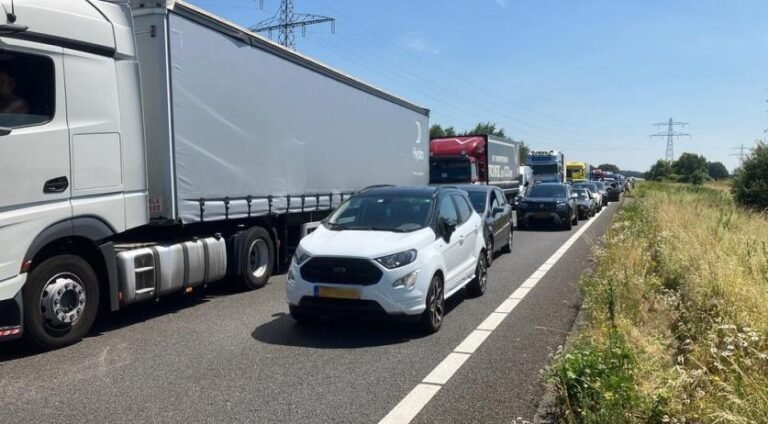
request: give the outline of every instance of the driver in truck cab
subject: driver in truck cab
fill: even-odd
[[[5,72],[0,71],[0,113],[7,114],[29,114],[29,107],[25,99],[15,94],[16,84],[15,79]]]

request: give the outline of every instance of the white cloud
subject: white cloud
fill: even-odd
[[[423,36],[414,34],[404,34],[397,39],[397,44],[402,47],[419,53],[426,53],[435,55],[440,53],[440,50],[436,47],[430,44]]]
[[[508,6],[508,0],[495,0],[496,4],[503,8],[507,8]]]

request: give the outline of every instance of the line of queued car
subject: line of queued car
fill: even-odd
[[[446,311],[446,299],[463,292],[476,297],[485,294],[488,281],[487,271],[497,253],[512,252],[514,225],[513,214],[516,210],[518,228],[528,228],[534,221],[545,220],[570,229],[581,219],[588,219],[608,204],[614,189],[599,181],[586,181],[573,184],[553,183],[536,183],[516,206],[510,204],[502,190],[492,185],[422,186],[417,187],[377,186],[363,190],[343,203],[310,234],[302,239],[293,257],[287,275],[286,296],[291,316],[299,323],[313,322],[319,317],[376,317],[417,322],[426,334],[440,330]]]
[[[487,268],[496,250],[510,251],[512,247],[511,205],[507,203],[501,191],[493,187],[422,186],[418,187],[376,186],[362,191],[346,201],[322,222],[321,226],[302,239],[292,259],[287,277],[286,294],[291,316],[300,323],[311,322],[320,317],[356,316],[396,318],[418,323],[427,334],[440,330],[446,310],[445,300],[465,291],[472,296],[481,296],[487,287]]]

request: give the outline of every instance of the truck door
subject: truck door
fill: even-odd
[[[4,37],[0,42],[0,122],[0,178],[0,240],[4,241],[0,253],[0,280],[18,275],[22,259],[33,238],[51,224],[71,217],[70,192],[70,154],[61,48],[33,42]]]
[[[122,154],[118,89],[115,62],[113,58],[70,49],[64,49],[65,80],[67,97],[66,101],[70,134],[72,177],[72,207],[74,216],[94,216],[100,218],[116,231],[123,231],[125,227],[125,214],[122,163]]]

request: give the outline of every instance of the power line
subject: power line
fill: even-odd
[[[335,19],[330,17],[312,14],[298,13],[294,12],[293,0],[281,0],[281,6],[274,16],[249,27],[250,30],[256,32],[266,32],[271,39],[273,31],[278,31],[278,43],[288,48],[295,50],[295,28],[301,28],[302,32],[302,36],[306,36],[306,27],[313,25],[330,22],[331,26],[331,32],[335,34]],[[263,9],[263,0],[260,0],[260,5]]]
[[[659,133],[651,134],[650,137],[666,137],[667,141],[666,154],[666,160],[671,162],[675,160],[674,151],[674,139],[680,137],[687,137],[692,138],[691,134],[678,132],[674,131],[675,126],[683,127],[689,123],[683,122],[675,122],[671,117],[668,122],[655,123],[654,126],[660,127],[666,125],[668,128],[666,133]]]

